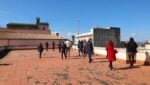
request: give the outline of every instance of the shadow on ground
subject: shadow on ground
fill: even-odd
[[[0,64],[0,66],[8,66],[13,64],[7,64],[3,63],[5,64]]]
[[[139,68],[143,65],[136,65],[138,66],[126,67],[116,68],[116,70],[123,70],[134,69]]]
[[[11,50],[7,49],[3,49],[5,50],[0,51],[0,59],[4,58]]]

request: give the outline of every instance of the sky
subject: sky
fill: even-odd
[[[49,27],[52,31],[53,32],[59,32],[61,36],[69,38],[73,35],[78,33],[78,27],[79,29],[79,33],[82,33],[89,32],[91,28],[98,27],[120,27],[121,29],[121,41],[125,41],[129,40],[130,37],[134,37],[136,41],[142,41],[150,40],[150,0],[0,0],[0,26],[2,27],[6,27],[6,26],[9,22],[28,23],[35,23],[35,19],[37,16],[40,17],[42,22],[47,22],[49,23]]]

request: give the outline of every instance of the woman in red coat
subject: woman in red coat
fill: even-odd
[[[107,58],[109,62],[109,67],[111,71],[113,69],[113,65],[112,62],[116,60],[116,55],[115,55],[117,52],[114,48],[113,42],[110,40],[109,40],[106,46],[107,56]]]

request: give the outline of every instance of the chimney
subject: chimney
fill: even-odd
[[[39,24],[40,22],[40,17],[36,17],[36,24]]]

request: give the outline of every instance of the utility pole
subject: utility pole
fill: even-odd
[[[79,24],[80,20],[77,20],[77,24],[78,30],[78,42],[79,40]]]

